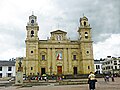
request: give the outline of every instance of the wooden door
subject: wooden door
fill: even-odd
[[[62,66],[57,66],[57,72],[58,74],[62,74]]]

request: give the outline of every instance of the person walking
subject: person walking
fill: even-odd
[[[109,75],[107,75],[106,78],[107,82],[109,82]]]
[[[116,81],[114,79],[114,75],[111,76],[112,82]]]
[[[105,83],[107,80],[106,76],[105,75],[104,77]]]
[[[95,78],[95,76],[93,72],[90,72],[90,76],[89,74],[88,79],[89,89],[91,90],[95,90],[95,84],[97,81]]]

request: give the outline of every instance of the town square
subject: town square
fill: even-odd
[[[88,84],[83,84],[79,85],[81,84],[75,85],[58,85],[58,83],[49,83],[49,85],[32,86],[28,87],[29,86],[24,87],[18,86],[9,86],[3,87],[5,86],[0,87],[0,90],[90,90],[88,88]],[[94,90],[119,90],[120,86],[119,84],[120,80],[119,76],[118,78],[117,76],[115,79],[115,82],[112,82],[111,78],[109,82],[105,82],[103,78],[97,78],[98,82],[96,84],[96,89]]]

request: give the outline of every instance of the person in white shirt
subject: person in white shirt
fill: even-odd
[[[97,82],[97,79],[96,81],[95,76],[93,72],[90,72],[90,76],[89,74],[88,79],[89,89],[91,90],[95,90],[95,82]]]

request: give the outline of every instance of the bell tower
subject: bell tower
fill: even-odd
[[[84,18],[80,18],[80,26],[78,31],[79,35],[80,49],[81,57],[80,55],[81,59],[81,64],[82,68],[81,66],[81,72],[84,74],[89,74],[91,71],[94,72],[94,66],[93,51],[93,45],[92,44],[93,42],[91,38],[91,28],[89,23],[88,22],[88,18],[84,16],[82,17]]]
[[[29,22],[28,22],[26,27],[27,35],[25,42],[26,42],[26,62],[25,63],[27,71],[26,69],[26,71],[27,75],[34,74],[32,73],[36,74],[37,71],[38,73],[38,46],[39,40],[38,35],[39,27],[37,21],[37,17],[32,14],[33,15],[29,16]]]
[[[30,16],[29,17],[29,22],[27,24],[26,28],[27,32],[27,36],[26,40],[39,40],[38,36],[38,32],[39,28],[37,21],[37,17],[33,15],[32,15]]]

